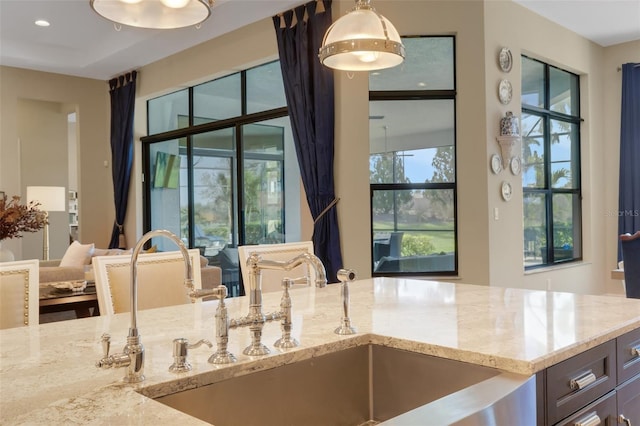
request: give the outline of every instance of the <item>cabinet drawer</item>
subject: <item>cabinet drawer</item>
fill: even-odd
[[[631,425],[640,425],[640,374],[617,388],[617,414],[629,420]],[[625,424],[623,421],[619,421],[620,424]]]
[[[553,424],[575,412],[615,388],[616,384],[616,341],[612,340],[548,368],[546,372],[546,386],[547,418],[548,424]]]
[[[558,423],[556,426],[614,426],[617,424],[616,397],[616,392],[613,391],[590,404],[576,413]]]
[[[618,384],[622,383],[634,376],[640,373],[640,329],[638,329],[627,333],[617,338],[617,366]]]

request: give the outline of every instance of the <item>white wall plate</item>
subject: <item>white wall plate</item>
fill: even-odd
[[[496,174],[500,173],[502,170],[502,160],[499,154],[493,154],[491,158],[490,166],[493,173]]]
[[[511,199],[512,195],[512,187],[510,183],[505,181],[502,184],[501,189],[501,193],[502,197],[505,201],[509,201]]]
[[[512,174],[516,175],[516,176],[520,174],[521,170],[521,161],[520,157],[516,156],[511,159],[510,163],[510,167]]]
[[[504,79],[500,81],[498,89],[498,95],[501,103],[505,105],[509,104],[512,98],[512,86],[509,80]]]
[[[505,47],[501,49],[499,55],[498,60],[501,71],[508,73],[512,69],[513,61],[511,52],[509,48]]]

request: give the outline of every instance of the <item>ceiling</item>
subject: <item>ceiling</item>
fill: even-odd
[[[306,2],[305,0],[216,0],[211,18],[198,29],[192,27],[175,30],[151,30],[122,27],[118,32],[113,24],[99,16],[90,9],[89,0],[0,0],[0,65],[106,80],[127,71],[135,69],[243,26]],[[603,46],[640,39],[640,0],[513,0],[538,13]],[[47,19],[52,25],[45,28],[34,25],[35,19]],[[383,15],[385,0],[374,0],[373,3]]]

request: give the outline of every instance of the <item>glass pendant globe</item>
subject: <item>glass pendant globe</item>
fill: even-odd
[[[398,65],[404,60],[405,51],[399,34],[391,22],[377,12],[370,6],[368,0],[358,0],[354,9],[339,19],[327,30],[318,56],[325,66],[336,69],[350,71],[367,71],[388,68]]]
[[[115,23],[139,28],[158,29],[175,29],[200,24],[210,16],[213,0],[90,0],[90,4],[94,11],[103,17]]]

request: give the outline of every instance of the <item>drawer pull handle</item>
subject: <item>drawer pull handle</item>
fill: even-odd
[[[631,348],[631,354],[633,357],[637,357],[640,356],[640,346],[636,346]]]
[[[620,414],[618,418],[618,423],[623,423],[627,426],[632,426],[631,424],[631,420],[627,418],[622,414]]]
[[[590,369],[589,371],[581,376],[577,377],[578,378],[571,379],[569,385],[572,390],[579,390],[584,388],[590,384],[595,382],[596,378],[595,373],[594,375]]]
[[[600,418],[597,414],[597,412],[592,412],[583,418],[579,420],[574,423],[574,426],[597,426],[601,424],[602,423]]]

